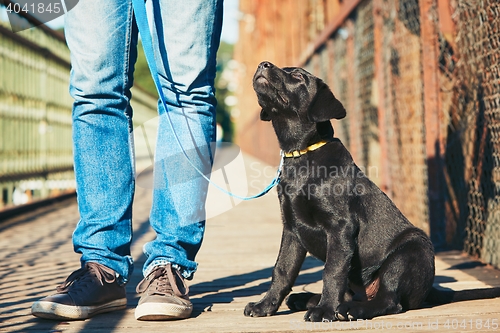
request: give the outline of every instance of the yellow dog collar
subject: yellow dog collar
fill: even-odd
[[[330,142],[331,141],[320,141],[320,142],[313,144],[302,150],[297,150],[290,152],[285,152],[283,153],[285,157],[289,158],[294,157],[299,157],[307,153],[308,152],[313,151],[321,147]]]

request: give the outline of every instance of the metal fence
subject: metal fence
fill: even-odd
[[[449,181],[449,194],[450,211],[456,219],[458,225],[465,227],[465,249],[469,254],[479,255],[487,262],[500,266],[500,47],[500,4],[496,0],[468,1],[458,1],[456,12],[457,34],[455,50],[443,44],[442,52],[452,59],[445,62],[447,72],[452,74],[452,102],[447,104],[449,113],[448,136],[445,163]]]
[[[74,188],[72,161],[71,122],[71,109],[72,101],[68,93],[69,68],[69,52],[61,34],[36,28],[17,33],[12,32],[5,21],[0,26],[0,180],[0,207],[15,204],[22,204],[34,199],[48,197]]]
[[[73,191],[75,187],[73,169],[71,124],[72,99],[68,93],[70,67],[69,52],[63,35],[44,26],[40,26],[13,34],[7,22],[0,21],[0,210],[16,205]],[[134,88],[132,105],[134,109],[134,124],[138,125],[156,116],[156,98]],[[25,19],[19,18],[29,25],[29,16]]]
[[[334,122],[335,131],[351,152],[357,163],[370,171],[369,176],[387,193],[410,220],[429,234],[437,248],[462,248],[468,253],[500,268],[500,3],[495,0],[472,1],[458,0],[332,0],[328,1],[308,0],[299,5],[289,0],[241,0],[240,42],[236,54],[242,66],[240,98],[245,104],[258,110],[250,84],[255,65],[262,60],[270,60],[280,66],[298,65],[323,78],[346,107],[348,116],[343,120]],[[259,142],[276,142],[271,128],[258,123],[258,112],[248,114],[238,118],[238,143],[244,148],[257,154],[265,148]],[[259,157],[275,164],[278,147],[274,146]],[[277,39],[282,46],[300,44],[299,50],[277,53]],[[285,20],[273,14],[280,9],[287,14]],[[305,28],[310,32],[304,41],[301,31]]]

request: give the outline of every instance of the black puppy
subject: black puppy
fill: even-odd
[[[271,286],[262,301],[247,304],[244,312],[246,316],[265,316],[274,314],[291,289],[308,252],[325,262],[322,295],[307,293],[291,295],[286,303],[293,310],[307,310],[305,320],[310,321],[367,319],[386,314],[393,314],[420,307],[424,301],[439,303],[470,299],[499,297],[500,288],[493,288],[459,292],[437,290],[432,287],[435,273],[433,244],[425,233],[411,224],[388,197],[362,173],[340,140],[334,138],[330,119],[340,119],[346,116],[345,109],[323,81],[300,68],[279,68],[268,62],[263,62],[258,67],[253,80],[253,85],[262,109],[260,116],[262,120],[272,122],[281,148],[285,154],[284,168],[278,190],[284,228],[278,258],[273,271]]]

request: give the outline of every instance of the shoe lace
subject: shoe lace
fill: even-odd
[[[151,290],[152,294],[163,295],[174,295],[180,297],[184,297],[188,295],[189,291],[189,287],[188,287],[179,271],[176,269],[172,269],[170,263],[166,266],[159,266],[154,269],[150,274],[139,283],[136,289],[137,293],[142,293],[149,289],[152,284],[155,290]],[[177,280],[181,280],[184,291],[185,292],[181,292],[177,284]],[[173,272],[173,271],[175,271],[175,277]]]
[[[69,275],[65,282],[60,285],[56,289],[58,293],[66,293],[70,290],[78,289],[82,289],[86,285],[92,282],[96,277],[102,286],[103,284],[103,280],[107,283],[113,283],[116,279],[115,272],[111,269],[93,262],[87,262],[85,266],[75,271]]]

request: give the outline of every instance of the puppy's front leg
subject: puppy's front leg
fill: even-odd
[[[354,238],[352,235],[352,224],[347,223],[343,225],[339,232],[333,232],[328,235],[327,242],[327,251],[325,264],[323,274],[323,287],[320,301],[317,306],[309,309],[304,316],[304,320],[313,322],[324,321],[332,321],[337,320],[335,312],[339,305],[343,302],[348,286],[348,275],[350,268],[351,261],[355,247]]]
[[[272,315],[275,314],[283,300],[290,291],[300,270],[302,264],[305,258],[306,252],[295,235],[285,226],[283,231],[280,249],[278,256],[277,261],[273,270],[271,286],[262,300],[256,303],[252,302],[246,305],[244,312],[245,316],[259,317]]]

